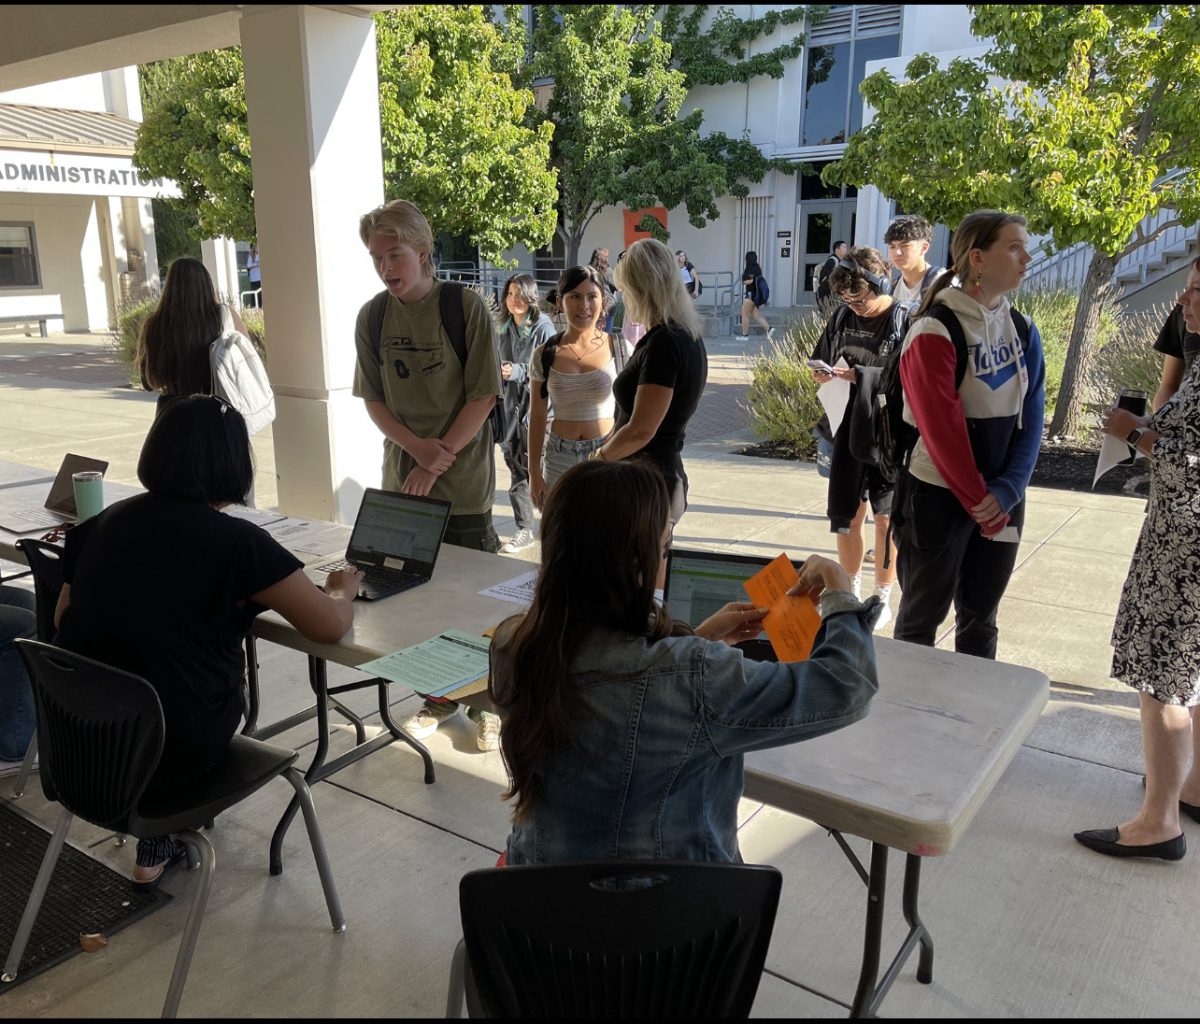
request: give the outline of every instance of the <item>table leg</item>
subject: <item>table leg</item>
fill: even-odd
[[[875,1007],[882,998],[882,992],[876,1000],[876,982],[879,968],[883,917],[886,889],[888,846],[873,842],[868,884],[868,903],[863,958],[858,985],[852,1006],[850,1016],[855,1018],[873,1016]]]
[[[436,781],[434,762],[427,748],[421,743],[398,726],[391,717],[387,697],[387,689],[385,684],[381,683],[379,689],[379,702],[381,718],[391,735],[412,747],[422,758],[424,765],[424,780],[426,784],[432,784]]]
[[[260,700],[256,643],[254,635],[247,635],[245,642],[246,669],[247,685],[247,710],[246,721],[241,731],[243,735],[254,738],[257,727],[257,723],[260,707]]]
[[[903,912],[906,923],[911,927],[908,942],[912,941],[913,936],[917,936],[921,947],[919,958],[917,976],[919,983],[928,984],[932,983],[933,960],[933,945],[931,935],[919,916],[917,909],[921,863],[921,857],[908,853],[903,893]]]

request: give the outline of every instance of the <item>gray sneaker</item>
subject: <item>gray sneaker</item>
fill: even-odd
[[[522,528],[508,541],[501,546],[500,551],[503,553],[513,553],[518,552],[527,548],[534,544],[535,540],[532,531],[526,528]]]
[[[423,707],[418,713],[407,720],[401,725],[401,729],[414,739],[420,740],[431,736],[438,728],[442,724],[457,714],[458,709],[457,705],[443,714],[439,714],[432,711],[427,707]]]

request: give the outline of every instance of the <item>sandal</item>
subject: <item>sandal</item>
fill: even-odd
[[[172,852],[169,858],[149,868],[135,867],[135,876],[132,881],[132,889],[137,892],[147,892],[155,890],[168,871],[187,858],[187,847],[181,840],[175,839],[173,843]],[[145,870],[152,873],[143,878],[136,878],[138,870]]]

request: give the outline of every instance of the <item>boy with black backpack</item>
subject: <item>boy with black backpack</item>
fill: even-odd
[[[895,481],[880,471],[875,438],[876,397],[883,369],[902,346],[907,321],[903,309],[892,300],[885,263],[876,249],[858,246],[838,261],[828,278],[832,293],[843,303],[829,319],[812,353],[813,373],[819,383],[827,383],[833,375],[851,382],[851,394],[837,434],[831,435],[826,417],[816,427],[832,445],[827,510],[832,532],[836,532],[839,561],[850,577],[855,597],[860,596],[864,546],[864,528],[868,499],[874,516],[877,550],[885,551]],[[891,620],[889,601],[896,574],[895,557],[888,557],[875,569],[875,594],[881,598],[883,607],[876,629]],[[833,365],[844,358],[849,368],[838,368]]]

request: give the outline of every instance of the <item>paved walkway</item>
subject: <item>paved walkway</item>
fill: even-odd
[[[923,869],[922,913],[939,945],[933,986],[918,985],[909,964],[884,1005],[886,1015],[931,1017],[1192,1016],[1200,1002],[1200,982],[1194,969],[1195,895],[1200,878],[1200,829],[1184,822],[1196,850],[1179,865],[1110,860],[1084,850],[1070,839],[1074,829],[1112,825],[1132,814],[1140,799],[1141,758],[1135,694],[1108,678],[1109,630],[1143,512],[1140,499],[1035,488],[1030,491],[1026,534],[1000,616],[1000,659],[1041,669],[1054,681],[1048,709],[959,846]],[[466,726],[455,723],[429,741],[446,785],[422,787],[408,751],[389,748],[316,792],[351,929],[334,960],[314,938],[322,909],[310,858],[296,838],[285,877],[273,889],[259,873],[264,832],[281,792],[268,794],[220,828],[223,864],[182,1009],[188,1014],[440,1015],[449,953],[457,937],[453,900],[458,875],[493,862],[506,828],[507,812],[495,797],[505,777],[498,755],[478,755]],[[676,534],[680,544],[772,555],[835,551],[824,515],[825,486],[812,465],[735,455],[752,438],[737,405],[749,375],[743,347],[761,348],[758,336],[745,347],[727,338],[710,342],[711,381],[684,453],[691,484],[690,507]],[[786,874],[783,901],[755,1015],[844,1016],[856,977],[864,892],[832,843],[811,823],[743,801],[741,840],[746,860],[778,864]],[[65,450],[110,457],[113,479],[133,482],[138,448],[153,415],[153,396],[118,386],[122,374],[105,370],[95,337],[0,340],[0,458],[55,468]],[[0,1000],[0,1016],[150,1013],[165,982],[186,900],[121,935],[100,958],[78,957]],[[264,699],[283,715],[304,701],[303,658],[276,650],[264,656]],[[512,529],[501,466],[494,509],[502,535]],[[98,853],[128,872],[130,857],[92,830]],[[255,439],[261,463],[271,464],[270,438]],[[362,835],[387,844],[388,856],[367,850]],[[48,820],[50,810],[31,799],[26,807]],[[298,924],[275,927],[299,905]],[[884,932],[888,943],[901,937],[893,919]],[[280,742],[311,743],[302,729]],[[939,646],[953,646],[947,622]]]

